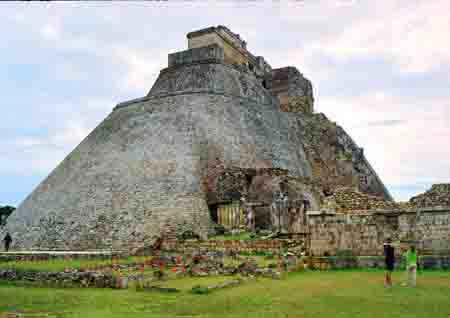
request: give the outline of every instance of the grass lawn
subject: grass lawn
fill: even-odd
[[[150,259],[152,257],[140,256],[132,256],[134,257],[122,258],[113,261],[110,259],[98,260],[100,259],[71,259],[67,260],[63,259],[45,260],[39,261],[11,261],[0,263],[0,269],[11,269],[27,271],[43,271],[54,272],[63,271],[67,268],[74,269],[91,269],[109,265],[113,263],[118,264],[125,264],[140,263]]]
[[[282,280],[258,279],[247,282],[240,286],[216,291],[206,295],[192,295],[185,289],[182,293],[168,294],[153,292],[137,292],[133,290],[87,289],[57,289],[21,286],[4,283],[0,283],[0,311],[6,317],[8,313],[16,312],[25,313],[22,317],[181,317],[328,317],[332,318],[347,317],[405,317],[410,318],[417,317],[450,318],[450,272],[422,272],[418,274],[418,287],[413,289],[397,285],[405,274],[401,272],[394,272],[394,281],[398,283],[391,289],[383,288],[383,271],[319,271],[313,272],[292,273]],[[199,279],[197,284],[208,285],[208,279]],[[182,288],[183,281],[169,283]],[[185,286],[189,287],[195,282],[188,279]]]
[[[195,286],[199,285],[203,287],[214,285],[235,279],[237,277],[223,276],[212,276],[208,277],[188,277],[177,279],[171,279],[166,281],[158,282],[152,284],[163,287],[169,287],[176,288],[182,291],[188,292]]]

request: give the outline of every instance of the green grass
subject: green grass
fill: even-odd
[[[267,257],[259,256],[245,256],[244,259],[253,260],[255,261],[258,266],[259,267],[263,267],[263,268],[267,267],[271,264],[273,264],[277,265],[278,259],[277,261],[277,258],[269,259],[265,258]],[[232,266],[237,267],[239,265],[245,261],[242,259],[237,260],[230,257],[225,257],[224,260],[224,265],[227,266]]]
[[[212,276],[208,277],[187,277],[159,282],[153,283],[155,285],[163,287],[176,288],[183,291],[188,291],[192,289],[192,287],[199,285],[205,287],[218,284],[227,281],[234,279],[234,277],[226,276]]]
[[[67,260],[61,259],[53,259],[55,260],[31,261],[12,261],[0,263],[0,269],[14,269],[20,271],[41,271],[52,272],[63,271],[67,268],[72,269],[92,269],[97,268],[108,265],[112,263],[112,259],[105,259],[101,260],[97,259],[71,259]],[[118,259],[114,262],[117,264],[122,264],[141,263],[145,260],[150,259],[150,257],[139,256],[135,257],[131,257]]]
[[[251,237],[251,233],[247,232],[243,232],[238,234],[233,235],[229,234],[230,235],[221,235],[210,237],[209,240],[250,240],[255,239]]]
[[[413,318],[448,318],[450,314],[450,272],[419,272],[418,277],[418,286],[414,288],[402,287],[398,285],[403,277],[403,272],[395,272],[393,277],[396,284],[392,289],[384,289],[383,284],[383,271],[309,271],[289,274],[286,279],[280,280],[260,279],[249,281],[237,287],[220,290],[206,295],[195,295],[185,291],[176,294],[152,292],[137,292],[133,290],[85,289],[56,289],[18,286],[4,283],[0,283],[0,312],[14,312],[29,313],[20,317],[91,317],[242,317],[273,318],[284,317],[325,317],[336,318],[345,317],[368,318],[398,317]],[[181,280],[172,282],[173,286],[188,287],[194,283]],[[202,284],[200,278],[197,283]]]

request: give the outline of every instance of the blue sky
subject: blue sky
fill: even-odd
[[[316,1],[188,2],[8,3],[0,5],[0,27],[2,34],[0,45],[0,86],[2,90],[0,137],[0,204],[18,205],[94,127],[104,119],[118,102],[143,96],[149,91],[161,68],[167,66],[167,54],[187,48],[186,33],[204,27],[221,24],[240,34],[248,43],[248,47],[255,55],[263,55],[273,67],[294,65],[313,82],[317,110],[342,126],[365,151],[366,155],[396,200],[405,200],[437,183],[450,181],[450,35],[450,1],[375,1],[347,1]]]

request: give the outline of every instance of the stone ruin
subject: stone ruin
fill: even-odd
[[[7,229],[13,236],[13,248],[78,250],[101,249],[134,250],[151,246],[157,237],[172,237],[178,233],[191,232],[203,238],[213,234],[217,222],[229,229],[241,228],[300,233],[308,231],[307,212],[320,210],[330,201],[327,197],[340,195],[339,189],[345,188],[377,199],[378,205],[363,204],[365,209],[393,204],[391,195],[365,157],[363,151],[342,128],[322,114],[314,112],[314,100],[311,82],[294,66],[274,69],[263,57],[253,55],[241,37],[222,25],[188,33],[188,50],[169,54],[167,67],[161,70],[158,78],[146,96],[118,104],[102,123],[91,132],[22,203],[8,220]]]
[[[428,190],[424,193],[411,198],[409,202],[411,205],[420,207],[441,206],[450,206],[450,184],[434,184],[430,190]]]
[[[382,210],[395,210],[399,211],[404,210],[416,210],[422,208],[432,208],[441,207],[445,208],[450,207],[450,184],[434,184],[430,189],[423,193],[413,197],[408,202],[401,202],[389,201],[379,196],[368,194],[349,187],[339,187],[334,189],[332,193],[325,197],[322,205],[322,209],[342,213],[366,213],[367,211]]]

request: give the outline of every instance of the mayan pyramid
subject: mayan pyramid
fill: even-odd
[[[289,200],[308,199],[312,209],[318,209],[327,193],[339,186],[352,186],[359,191],[391,200],[390,195],[364,156],[362,149],[357,146],[341,127],[328,120],[325,115],[314,113],[313,85],[294,67],[273,69],[264,58],[250,53],[241,37],[222,25],[188,33],[188,50],[168,55],[168,67],[161,70],[156,82],[145,97],[118,104],[102,123],[85,138],[20,205],[8,221],[7,228],[14,238],[13,248],[32,249],[64,249],[81,250],[110,248],[126,250],[148,246],[158,236],[192,231],[203,237],[210,235],[217,218],[217,206],[242,201],[242,197],[254,203],[258,227],[268,226],[267,215],[268,208],[276,193],[285,192]]]

